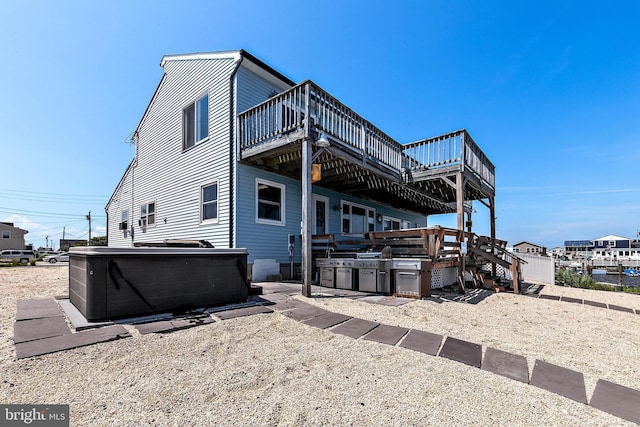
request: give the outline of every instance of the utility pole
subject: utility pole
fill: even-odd
[[[88,216],[87,214],[86,218],[89,222],[88,243],[87,246],[90,246],[91,242],[91,211],[89,211]]]

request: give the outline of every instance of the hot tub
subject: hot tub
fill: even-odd
[[[70,301],[89,321],[108,320],[165,312],[177,312],[192,309],[246,301],[249,291],[249,283],[247,279],[247,249],[181,248],[159,247],[125,248],[93,247],[79,247],[70,249],[69,293]]]

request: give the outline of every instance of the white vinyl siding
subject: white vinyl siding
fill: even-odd
[[[234,114],[231,110],[230,77],[236,63],[233,57],[214,59],[180,60],[167,60],[164,64],[165,74],[138,128],[135,159],[116,190],[108,206],[109,220],[109,246],[127,247],[137,242],[157,242],[170,239],[206,240],[218,248],[229,247],[230,183],[230,156],[232,147],[230,129]],[[196,144],[188,150],[183,151],[183,108],[200,99],[208,93],[208,138],[205,143]],[[202,185],[218,183],[217,223],[202,223],[201,200]],[[141,205],[152,201],[156,198],[157,217],[155,227],[149,227],[143,231],[138,225]],[[125,239],[117,227],[121,210],[128,208],[131,212],[130,223],[134,225],[133,238]]]

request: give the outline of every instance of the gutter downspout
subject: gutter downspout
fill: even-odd
[[[139,144],[138,129],[134,133],[133,140],[135,144],[135,156],[133,162],[131,166],[131,210],[128,218],[129,226],[129,232],[131,243],[131,247],[135,247],[134,224],[135,202],[135,195],[134,191],[135,187],[135,169],[137,165]]]
[[[236,189],[235,182],[238,151],[236,144],[236,130],[235,97],[233,92],[237,89],[235,86],[235,80],[237,72],[243,61],[245,52],[240,49],[239,57],[236,61],[236,64],[230,76],[229,83],[230,97],[229,114],[230,126],[229,130],[230,134],[230,158],[229,203],[229,248],[236,248],[236,228],[234,203],[236,199],[235,194]]]

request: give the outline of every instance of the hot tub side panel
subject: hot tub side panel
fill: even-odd
[[[241,273],[246,271],[246,257],[230,256],[218,256],[213,257],[209,256],[193,256],[187,257],[165,256],[117,257],[106,260],[107,317],[111,319],[121,317],[154,313],[179,311],[245,301],[248,295],[248,287]]]
[[[70,301],[88,320],[103,320],[107,318],[106,301],[106,290],[104,277],[100,277],[100,274],[95,275],[95,272],[100,272],[100,267],[96,268],[94,260],[82,254],[71,254],[69,265],[69,295]]]
[[[235,252],[197,253],[177,250],[172,252],[156,250],[118,252],[105,249],[91,251],[87,249],[70,257],[70,280],[69,285],[71,301],[89,321],[111,320],[119,318],[140,316],[160,312],[177,312],[193,309],[246,301],[249,291],[247,277],[247,254]]]

